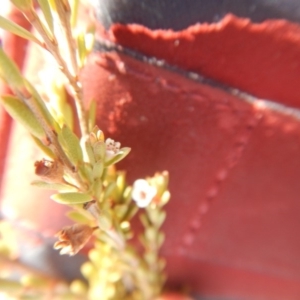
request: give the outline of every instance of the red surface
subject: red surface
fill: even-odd
[[[163,251],[168,261],[170,283],[189,286],[200,293],[214,296],[245,297],[252,299],[298,299],[300,292],[300,267],[299,263],[300,241],[297,237],[300,227],[299,177],[300,173],[300,121],[282,111],[276,112],[258,102],[252,105],[217,89],[197,83],[165,70],[139,62],[124,55],[110,53],[92,55],[83,78],[85,84],[86,98],[99,100],[98,123],[108,136],[120,141],[123,145],[132,147],[132,152],[120,167],[126,168],[130,179],[150,175],[159,170],[169,170],[171,178],[170,185],[172,199],[167,208],[168,216],[165,227],[167,239]]]
[[[92,54],[87,67],[82,75],[86,99],[95,98],[98,102],[98,123],[108,136],[120,141],[122,145],[132,147],[131,155],[118,167],[127,169],[130,181],[166,168],[170,173],[170,185],[172,199],[167,208],[168,217],[164,228],[167,237],[163,252],[168,262],[169,285],[187,287],[200,294],[218,297],[242,299],[299,299],[300,295],[300,217],[299,186],[300,170],[300,124],[298,119],[283,111],[276,112],[261,103],[250,104],[221,90],[197,83],[179,75],[116,53]],[[300,69],[291,67],[300,50],[297,41],[299,30],[297,26],[280,21],[254,25],[228,16],[223,23],[199,26],[180,33],[162,32],[151,32],[138,26],[118,26],[113,29],[116,41],[149,55],[155,55],[189,70],[201,70],[205,74],[261,96],[296,106],[299,93],[295,83]],[[41,193],[31,190],[26,186],[36,153],[32,151],[32,144],[21,139],[24,134],[18,133],[11,142],[5,178],[4,208],[11,209],[19,216],[29,220],[44,229],[57,229],[64,213]],[[277,58],[269,53],[276,53],[285,48],[284,59]],[[183,39],[175,49],[174,35]]]
[[[8,33],[3,33],[2,45],[5,50],[9,55],[17,64],[21,68],[22,68],[27,42],[24,40]],[[0,192],[1,190],[1,184],[4,171],[5,158],[7,151],[11,126],[11,119],[0,106],[0,134],[1,138],[0,157]],[[27,29],[29,28],[29,24],[21,14],[17,11],[12,11],[8,16],[9,19],[22,26]],[[10,92],[8,88],[0,81],[0,94],[6,94]],[[15,46],[18,45],[18,47]]]
[[[180,294],[172,293],[167,293],[153,300],[192,300],[189,296],[185,296]]]
[[[300,40],[300,28],[298,24],[293,24],[283,20],[269,20],[259,24],[253,24],[247,19],[241,19],[228,14],[220,23],[195,25],[179,32],[160,30],[151,31],[139,25],[114,25],[111,30],[113,39],[118,43],[129,48],[134,49],[146,55],[164,59],[171,64],[179,66],[185,69],[201,73],[231,86],[236,87],[262,98],[275,100],[296,107],[300,106],[299,94],[300,56],[299,46]]]

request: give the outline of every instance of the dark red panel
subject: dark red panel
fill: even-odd
[[[174,73],[141,62],[120,54],[93,54],[83,76],[86,98],[99,101],[98,122],[107,135],[132,148],[131,154],[119,167],[127,169],[130,180],[152,174],[156,171],[167,169],[170,173],[170,185],[172,199],[167,208],[168,217],[164,227],[167,237],[163,252],[167,256],[170,284],[189,285],[199,293],[216,296],[247,297],[251,299],[297,299],[300,274],[299,264],[300,242],[296,235],[300,230],[300,207],[298,199],[300,188],[297,182],[300,175],[300,124],[298,118],[285,109],[274,111],[267,103],[256,101],[249,103],[217,89],[194,82]]]
[[[238,18],[232,15],[228,15],[218,23],[195,25],[178,32],[159,30],[152,31],[140,25],[114,25],[111,30],[113,38],[117,43],[140,52],[146,55],[164,59],[169,63],[191,71],[195,71],[229,85],[246,91],[259,97],[278,101],[296,107],[300,107],[298,80],[300,73],[300,42],[300,26],[283,20],[270,20],[257,24],[253,24],[247,19]]]

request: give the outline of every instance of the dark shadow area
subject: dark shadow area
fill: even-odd
[[[236,16],[249,18],[254,22],[261,22],[267,19],[286,19],[293,22],[300,22],[300,4],[299,0],[278,0],[276,1],[266,0],[194,0],[102,0],[93,0],[97,9],[97,16],[101,23],[107,28],[114,23],[123,23],[121,24],[134,23],[141,24],[152,29],[166,29],[181,30],[193,24],[206,22],[210,23],[215,22],[221,19],[228,13],[234,13]]]

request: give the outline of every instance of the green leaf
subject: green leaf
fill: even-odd
[[[106,188],[105,189],[103,197],[103,201],[107,199],[112,193],[116,187],[116,183],[114,182],[110,182]]]
[[[64,121],[71,130],[73,130],[74,119],[73,112],[71,105],[69,103],[65,103],[65,104],[62,110],[64,117]]]
[[[31,185],[35,186],[39,188],[52,190],[63,191],[76,191],[76,188],[72,186],[66,184],[60,183],[50,183],[42,181],[36,180],[32,182],[31,181]]]
[[[17,66],[6,54],[0,46],[0,76],[8,85],[14,89],[22,90],[25,89],[24,82],[24,80]],[[0,15],[0,26],[1,24],[1,19],[2,17]]]
[[[129,208],[127,204],[119,204],[114,207],[114,211],[119,220],[123,220],[123,219],[125,216]]]
[[[159,211],[159,215],[158,213],[157,218],[155,224],[155,225],[157,228],[161,227],[161,226],[164,222],[166,218],[166,212],[162,210],[163,211]]]
[[[28,107],[19,99],[13,96],[3,96],[0,101],[6,110],[11,116],[13,118],[21,123],[31,134],[40,139],[45,139],[46,137],[45,133],[42,127],[34,115]]]
[[[91,200],[91,196],[87,194],[83,193],[69,192],[71,193],[61,193],[52,195],[51,198],[52,199],[57,202],[62,204],[66,204],[70,205],[83,203],[87,202]]]
[[[103,189],[103,187],[102,180],[99,178],[95,180],[93,186],[94,197],[97,199],[100,199]]]
[[[62,137],[64,141],[63,145],[71,161],[76,165],[83,161],[83,155],[78,137],[65,125],[64,125],[61,132]]]
[[[123,148],[121,148],[117,154],[107,161],[106,160],[105,166],[107,167],[111,165],[115,164],[120,161],[128,155],[131,150],[131,148],[125,147]]]
[[[51,32],[54,33],[53,18],[49,3],[49,1],[47,0],[38,0],[38,2],[43,13],[46,21]]]
[[[92,166],[88,163],[82,163],[84,164],[80,164],[78,168],[78,171],[81,177],[84,181],[93,182],[93,173]]]
[[[96,115],[96,101],[94,100],[93,99],[90,103],[88,114],[88,122],[89,130],[92,131],[95,125]]]
[[[31,33],[22,27],[15,23],[7,19],[2,16],[0,16],[0,28],[4,29],[2,30],[8,31],[12,33],[25,39],[29,40],[38,44],[42,46],[42,43]],[[23,0],[19,0],[21,1]]]
[[[126,203],[130,203],[132,199],[131,195],[132,189],[132,187],[131,186],[127,186],[124,191],[123,194],[123,202]]]
[[[157,235],[158,234],[155,228],[153,227],[147,227],[146,229],[145,227],[145,232],[144,234],[146,238],[150,243],[150,244],[156,241]]]
[[[33,4],[32,6],[32,0],[10,0],[19,10],[24,11],[25,11],[32,8]]]
[[[73,111],[71,106],[67,101],[67,96],[65,87],[63,83],[56,80],[52,81],[51,86],[52,93],[50,101],[47,106],[49,110],[50,110],[53,117],[61,127],[65,124],[72,130],[73,130]]]
[[[34,136],[32,134],[32,137],[37,146],[39,147],[41,151],[50,158],[54,160],[56,157],[52,150],[50,148],[43,144],[43,142]]]
[[[99,238],[101,242],[102,242],[106,245],[119,250],[120,246],[116,240],[111,238],[105,231],[102,231],[102,234],[100,234]],[[101,264],[98,266],[101,267]],[[127,252],[123,251],[125,252],[124,254]]]
[[[93,146],[94,156],[96,161],[104,159],[105,154],[106,150],[106,146],[104,142],[100,141],[96,142]]]
[[[131,203],[125,217],[124,216],[124,220],[128,220],[128,221],[137,213],[139,209],[137,205],[134,204],[136,203]]]
[[[146,209],[148,217],[152,224],[156,224],[158,218],[159,218],[158,216],[160,212],[159,211],[159,210],[148,207]]]
[[[145,262],[146,260],[148,264],[151,265],[155,264],[157,261],[157,254],[154,252],[146,252],[144,255]]]
[[[80,66],[83,67],[84,65],[87,54],[87,51],[85,45],[85,39],[84,34],[82,31],[77,37],[78,55],[80,63]]]
[[[45,104],[43,100],[37,91],[30,82],[26,79],[24,79],[25,88],[31,93],[31,100],[34,101],[39,110],[39,112],[43,115],[44,119],[45,122],[57,132],[61,131],[60,130],[60,128],[57,123],[53,118]]]
[[[74,28],[76,25],[78,13],[79,4],[79,0],[72,0],[70,4],[71,6],[71,26]]]
[[[169,191],[167,190],[165,191],[164,191],[161,197],[161,201],[159,203],[160,206],[163,206],[169,202],[171,195]]]
[[[98,178],[102,178],[101,177],[103,173],[104,167],[104,163],[101,161],[97,161],[93,166],[93,177],[94,179]]]
[[[151,225],[148,218],[146,214],[140,214],[139,217],[141,222],[145,228],[149,227]]]
[[[110,211],[108,210],[102,210],[100,215],[98,219],[98,222],[100,229],[105,230],[105,231],[111,229],[112,225],[112,215]]]
[[[161,226],[165,220],[166,216],[166,212],[162,210],[159,210],[150,206],[146,208],[146,211],[149,219],[153,225],[154,226],[157,228],[161,227]]]
[[[123,171],[119,171],[118,174],[116,181],[117,187],[118,187],[118,191],[122,194],[126,186],[126,173]]]
[[[84,156],[85,160],[89,162],[93,165],[95,163],[95,159],[93,149],[89,140],[86,140],[82,139],[81,142],[82,148],[84,152]]]
[[[68,213],[67,211],[67,216],[72,220],[79,223],[84,224],[89,224],[91,221],[91,219],[89,218],[84,214],[78,211],[69,211]]]
[[[55,0],[48,0],[51,10],[56,11],[57,11],[56,4],[55,5]]]

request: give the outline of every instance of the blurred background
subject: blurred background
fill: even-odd
[[[131,155],[118,168],[126,169],[130,183],[136,178],[152,175],[155,171],[169,170],[172,201],[167,208],[168,217],[164,229],[167,237],[162,252],[167,261],[168,287],[173,290],[188,291],[194,298],[203,300],[244,299],[299,299],[300,295],[300,208],[298,179],[300,175],[300,129],[299,116],[300,96],[298,79],[300,74],[300,5],[297,0],[275,1],[211,1],[199,0],[177,1],[94,0],[85,6],[87,20],[95,17],[98,23],[95,50],[82,74],[86,100],[96,99],[98,103],[97,119],[99,127],[110,136],[133,149]],[[84,252],[74,258],[60,257],[52,248],[54,233],[70,221],[65,217],[66,209],[52,202],[48,195],[29,186],[30,178],[34,179],[32,166],[39,154],[24,131],[1,111],[0,119],[1,137],[1,216],[12,223],[19,242],[16,246],[19,261],[48,276],[69,281],[80,277],[79,267],[86,257]],[[27,44],[9,35],[3,34],[3,46],[25,70],[35,58]],[[8,10],[2,11],[24,26],[29,26],[17,12]],[[2,92],[8,92],[3,85]]]

